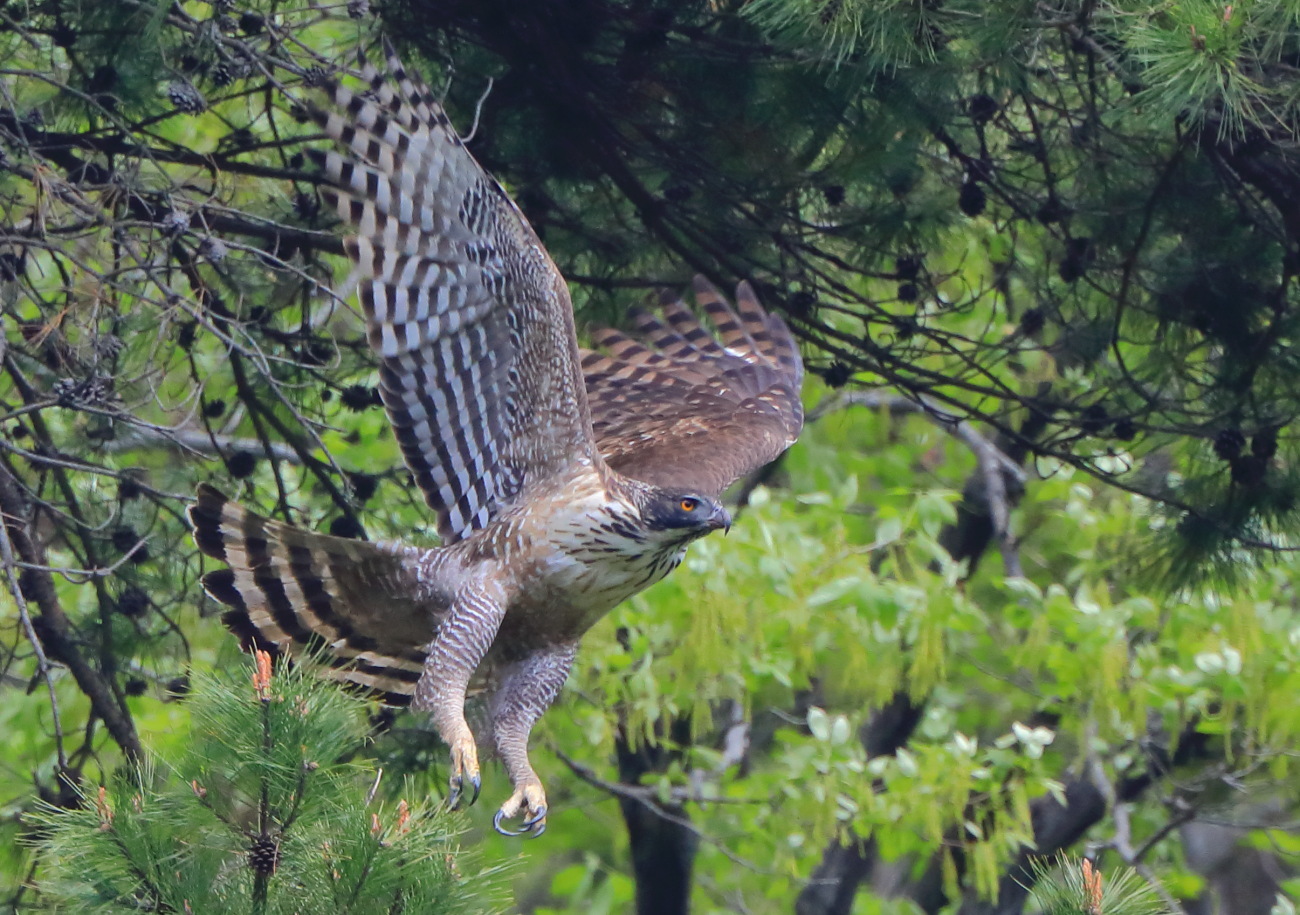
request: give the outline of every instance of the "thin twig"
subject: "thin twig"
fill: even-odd
[[[68,770],[68,761],[64,746],[58,699],[52,676],[52,667],[45,653],[44,648],[31,619],[16,569],[21,567],[9,534],[9,526],[23,523],[23,518],[11,516],[0,508],[0,557],[3,561],[6,580],[10,594],[18,611],[20,623],[36,658],[37,672],[44,682],[50,698],[53,733],[60,772]]]
[[[1118,801],[1114,786],[1106,775],[1100,759],[1096,754],[1090,754],[1087,764],[1089,778],[1104,798],[1115,824],[1114,834],[1105,844],[1115,850],[1124,862],[1143,878],[1160,897],[1170,912],[1185,912],[1181,904],[1165,889],[1141,858],[1158,839],[1144,845],[1141,855],[1132,846],[1130,811],[1132,804]]]
[[[470,130],[467,135],[462,138],[462,142],[468,145],[474,138],[479,127],[481,111],[484,104],[491,92],[495,81],[492,77],[488,77],[487,84],[483,92],[476,103],[473,122]]]

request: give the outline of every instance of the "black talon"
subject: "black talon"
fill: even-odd
[[[532,817],[523,821],[521,825],[524,830],[530,830],[546,817],[548,810],[547,806],[542,806],[538,812]],[[543,822],[542,831],[546,828]],[[540,835],[540,832],[536,834]]]
[[[528,833],[530,838],[540,837],[546,830],[544,819],[549,810],[544,806],[541,810],[521,823],[521,829],[513,830],[503,827],[504,811],[499,809],[493,817],[493,827],[499,834],[509,837],[517,837]]]
[[[465,776],[453,776],[450,780],[450,790],[446,800],[447,808],[454,810],[458,808],[463,795]],[[472,807],[480,796],[481,786],[481,778],[480,774],[473,774],[469,779],[472,790],[467,806]]]
[[[502,825],[503,815],[503,810],[499,809],[493,817],[493,828],[500,834],[507,837],[516,837],[523,834],[523,830],[515,831],[506,828]]]

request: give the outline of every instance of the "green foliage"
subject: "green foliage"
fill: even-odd
[[[1058,795],[1080,759],[1094,759],[1117,784],[1147,774],[1150,725],[1194,743],[1205,735],[1232,734],[1233,769],[1293,783],[1294,767],[1285,748],[1300,738],[1294,719],[1275,699],[1300,685],[1285,606],[1293,587],[1280,571],[1228,603],[1208,592],[1168,601],[1125,572],[1120,548],[1127,529],[1146,522],[1140,502],[1095,488],[1063,469],[1037,485],[1015,516],[1026,574],[1010,578],[993,564],[959,588],[932,539],[952,517],[952,492],[901,493],[843,476],[858,466],[887,475],[892,464],[948,447],[941,433],[920,422],[905,424],[884,450],[867,418],[859,422],[824,419],[789,461],[793,496],[760,489],[726,540],[704,540],[675,575],[615,613],[587,637],[567,700],[542,722],[544,740],[570,757],[606,757],[618,726],[660,746],[677,746],[663,725],[685,715],[696,736],[652,786],[662,798],[690,798],[692,820],[705,837],[697,866],[707,876],[693,900],[701,912],[726,912],[732,897],[759,911],[787,911],[826,843],[850,827],[889,860],[907,861],[960,847],[966,882],[991,895],[1010,861],[1032,840],[1030,807],[1036,798]],[[550,832],[553,861],[590,855],[615,868],[622,851],[607,844],[620,822],[611,801],[574,783],[569,768],[553,765],[543,777],[559,787]],[[857,738],[870,710],[901,688],[928,696],[927,712],[906,750],[870,759]],[[754,723],[747,762],[720,769],[717,708],[737,703]],[[578,909],[614,889],[586,864],[566,865],[568,904]],[[1167,841],[1155,849],[1160,868],[1178,874],[1176,847]],[[813,704],[803,716],[788,715],[802,697]],[[831,475],[843,479],[836,491],[816,488]],[[963,461],[956,454],[947,471],[959,480]],[[955,891],[956,867],[948,862],[948,890]]]
[[[1081,912],[1091,915],[1169,915],[1170,909],[1155,886],[1143,879],[1133,868],[1122,867],[1104,874],[1089,861],[1058,856],[1034,862],[1033,870],[1037,880],[1030,895],[1035,909],[1045,915],[1076,915]]]
[[[852,0],[756,0],[744,7],[744,13],[765,29],[784,37],[797,47],[819,49],[820,61],[838,67],[853,59],[873,71],[888,71],[934,60],[939,5],[902,0],[869,3]]]
[[[482,913],[493,909],[494,874],[477,869],[455,843],[457,828],[435,801],[384,803],[373,798],[381,773],[348,761],[365,740],[366,726],[362,705],[313,675],[309,664],[249,684],[244,675],[199,676],[190,701],[191,725],[180,741],[166,745],[141,769],[121,771],[96,793],[88,791],[79,807],[67,810],[47,806],[24,817],[47,864],[37,884],[43,903],[82,912],[111,913],[146,910],[177,913],[212,909],[259,913]]]
[[[480,124],[470,148],[514,193],[572,283],[581,320],[619,323],[647,286],[751,277],[803,336],[809,370],[834,385],[923,395],[935,422],[865,409],[828,411],[747,504],[730,536],[696,544],[683,568],[590,633],[562,702],[542,720],[535,757],[553,804],[545,839],[522,848],[487,831],[493,802],[469,812],[470,838],[492,867],[511,862],[521,910],[628,912],[635,897],[632,847],[614,796],[619,753],[640,753],[656,763],[623,791],[696,829],[694,910],[787,912],[834,842],[858,843],[948,900],[991,895],[1033,842],[1033,815],[1086,776],[1122,790],[1147,864],[1181,897],[1204,892],[1150,783],[1173,771],[1184,796],[1226,818],[1234,798],[1294,798],[1300,659],[1292,551],[1300,503],[1295,212],[1297,4],[948,2],[832,2],[503,4],[386,3],[383,27],[440,92],[439,67],[455,64],[447,102],[457,125]],[[289,700],[262,706],[241,683],[202,677],[236,656],[196,582],[202,570],[179,516],[200,478],[275,517],[321,529],[357,525],[373,537],[431,543],[430,524],[372,395],[377,380],[356,312],[321,291],[345,278],[292,103],[382,27],[371,19],[286,2],[26,4],[0,4],[0,468],[23,494],[8,523],[37,542],[16,599],[4,582],[0,872],[91,907],[142,886],[118,839],[173,908],[208,887],[246,901],[257,889],[246,859],[264,788],[281,825],[299,798],[266,899],[297,885],[329,900],[373,852],[375,899],[437,869],[453,830],[422,801],[397,831],[397,796],[434,798],[445,783],[445,752],[412,716],[364,747],[357,705],[289,679],[317,708],[309,723]],[[1027,472],[1006,540],[954,560],[950,535],[984,517],[982,473],[960,429],[981,431]],[[106,784],[105,808],[39,814],[54,832],[36,860],[15,842],[35,802],[34,780],[47,801],[73,803],[63,783]],[[900,696],[919,716],[902,749],[867,754],[861,734]],[[103,724],[116,710],[162,759],[141,775],[118,775],[122,743]],[[1286,829],[1252,830],[1250,840],[1291,864],[1299,852]],[[48,673],[33,658],[15,599],[53,652]],[[1104,818],[1085,837],[1109,869],[1116,823]],[[916,908],[862,892],[856,910],[891,915]],[[169,96],[178,81],[196,89],[207,107],[186,111]],[[393,773],[366,807],[369,758]],[[485,800],[504,792],[505,774],[487,765]],[[277,734],[269,752],[255,739],[268,715]],[[99,677],[94,701],[72,669]],[[23,596],[46,579],[54,602]],[[810,380],[809,406],[831,394]],[[85,398],[98,378],[114,396]]]

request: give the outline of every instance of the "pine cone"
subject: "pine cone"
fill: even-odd
[[[125,343],[122,338],[112,334],[99,334],[94,339],[92,345],[95,356],[101,359],[111,358],[121,352],[125,348]]]
[[[330,77],[330,72],[324,66],[313,66],[304,70],[302,77],[304,85],[311,87],[319,87],[325,85],[328,81]]]
[[[987,197],[985,192],[976,181],[968,180],[961,187],[959,195],[959,207],[962,213],[970,217],[980,216],[984,211],[987,203]]]
[[[1255,454],[1239,455],[1230,462],[1231,477],[1233,482],[1245,486],[1256,486],[1264,480],[1267,474],[1269,466],[1269,459]]]
[[[341,391],[341,401],[347,409],[358,412],[380,403],[376,389],[363,385],[349,385]]]
[[[921,256],[915,255],[901,255],[895,258],[895,272],[898,279],[902,282],[914,281],[918,277],[922,264]]]
[[[1120,419],[1115,422],[1112,428],[1112,436],[1119,441],[1129,441],[1135,438],[1138,432],[1136,425],[1132,420],[1126,419]]]
[[[164,217],[162,221],[162,227],[165,234],[169,236],[177,236],[188,230],[190,223],[190,215],[179,210],[173,210]]]
[[[56,21],[54,28],[50,34],[51,39],[56,46],[62,48],[67,48],[71,47],[76,43],[78,35],[75,29],[66,23],[61,21]]]
[[[279,850],[278,840],[264,834],[253,839],[250,845],[248,853],[248,865],[256,873],[263,876],[269,876],[273,874],[278,866]]]
[[[1215,454],[1224,461],[1230,461],[1238,455],[1246,445],[1246,439],[1242,432],[1235,428],[1228,428],[1222,430],[1215,435],[1213,442]]]
[[[364,533],[359,523],[353,518],[346,516],[341,516],[332,520],[329,526],[329,532],[331,536],[349,539],[360,539]]]
[[[123,501],[129,501],[140,497],[143,492],[141,479],[142,473],[134,468],[123,471],[119,479],[118,494],[119,499]]]
[[[970,97],[967,103],[968,114],[975,124],[985,124],[998,113],[1000,106],[990,95],[980,93]]]
[[[1035,216],[1043,225],[1049,225],[1061,222],[1070,212],[1069,208],[1064,205],[1059,199],[1052,197],[1038,208]]]
[[[230,251],[222,240],[211,237],[207,237],[201,241],[199,248],[199,253],[206,258],[209,262],[216,263],[222,262]]]
[[[142,616],[148,611],[150,604],[149,598],[146,592],[139,588],[131,587],[122,591],[117,600],[115,606],[115,611],[126,617],[135,618]]]
[[[1025,311],[1021,317],[1020,324],[1021,331],[1027,336],[1032,337],[1041,332],[1045,325],[1046,321],[1044,314],[1040,309],[1033,308]]]
[[[176,109],[182,112],[193,114],[204,111],[207,107],[206,101],[200,92],[190,83],[178,80],[169,84],[167,91],[168,98]]]
[[[1104,407],[1098,404],[1093,404],[1083,409],[1080,415],[1079,427],[1085,434],[1094,435],[1099,434],[1109,420],[1108,414]]]
[[[365,503],[374,495],[378,485],[378,478],[373,475],[360,472],[349,474],[348,478],[354,497],[361,503]]]
[[[1084,275],[1094,259],[1094,249],[1090,238],[1082,237],[1068,238],[1065,255],[1058,267],[1058,274],[1062,280],[1068,283],[1073,283]]]
[[[1252,455],[1267,461],[1276,455],[1278,449],[1277,428],[1262,429],[1253,436],[1251,444]]]
[[[823,378],[828,386],[835,388],[843,387],[852,377],[852,369],[844,363],[836,360],[823,371]]]
[[[210,76],[212,83],[218,87],[224,87],[229,85],[233,82],[246,76],[249,72],[249,68],[246,62],[234,60],[222,60],[211,69]]]
[[[112,378],[108,376],[96,374],[88,378],[79,379],[73,378],[61,378],[53,384],[51,392],[61,405],[70,407],[81,406],[99,406],[110,405],[117,400]]]
[[[240,450],[231,454],[227,459],[227,469],[231,476],[237,479],[242,479],[251,476],[256,467],[257,459],[253,453],[245,450]]]

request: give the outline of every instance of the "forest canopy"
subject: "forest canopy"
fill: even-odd
[[[97,787],[185,743],[195,680],[247,665],[197,582],[205,567],[183,521],[196,484],[208,480],[269,516],[339,536],[435,543],[434,529],[387,426],[341,239],[309,152],[327,145],[302,109],[386,35],[439,92],[474,156],[504,184],[569,280],[581,329],[626,323],[629,310],[702,274],[725,289],[745,278],[796,333],[808,368],[808,427],[796,448],[732,492],[736,529],[696,545],[673,577],[618,609],[587,637],[563,698],[539,728],[534,755],[554,795],[550,831],[524,850],[489,833],[490,809],[460,817],[487,868],[506,861],[520,911],[1020,912],[1049,855],[1095,853],[1101,868],[1133,865],[1173,906],[1255,915],[1295,892],[1297,634],[1294,552],[1300,517],[1297,446],[1300,237],[1300,3],[905,0],[351,1],[323,6],[288,0],[9,0],[0,4],[0,666],[5,742],[0,886],[9,911],[41,908],[51,846],[34,845],[52,808],[94,813]],[[387,771],[379,803],[445,791],[445,751],[416,717],[370,706],[350,752]]]

